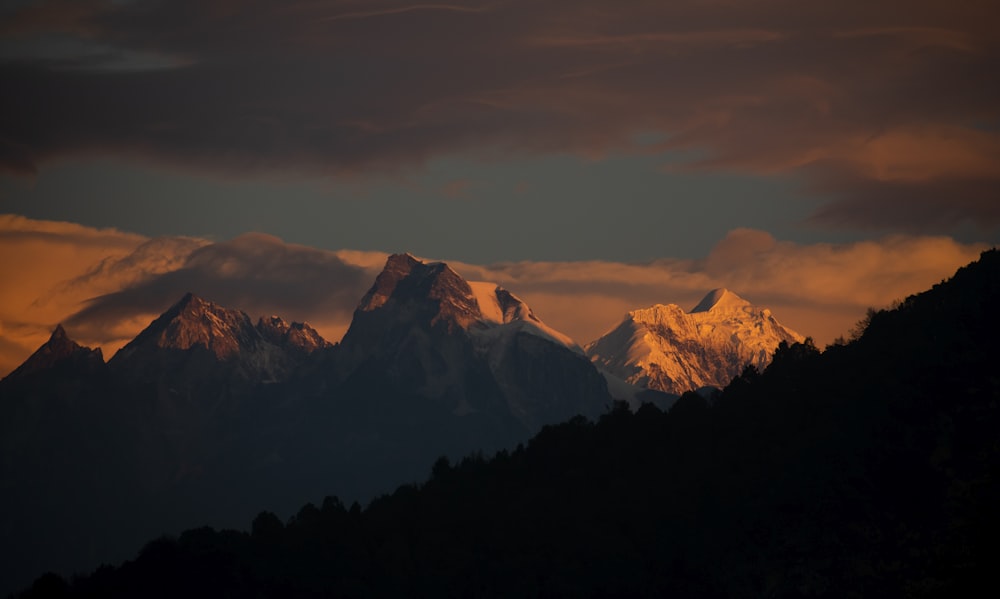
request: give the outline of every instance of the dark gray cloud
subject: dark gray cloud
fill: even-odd
[[[486,157],[554,152],[598,156],[614,151],[684,151],[700,157],[686,168],[771,174],[800,173],[812,184],[814,173],[836,167],[845,182],[816,222],[887,227],[867,206],[903,207],[895,198],[903,187],[927,197],[922,210],[896,214],[913,230],[936,230],[956,206],[969,208],[961,217],[1000,226],[1000,215],[984,207],[979,195],[1000,182],[998,159],[1000,111],[1000,44],[995,35],[996,3],[991,0],[803,3],[790,0],[728,1],[489,0],[455,3],[343,0],[233,3],[227,0],[132,1],[127,3],[38,1],[10,14],[0,32],[11,47],[57,36],[91,48],[73,53],[12,53],[0,66],[7,93],[0,96],[0,169],[28,174],[47,161],[67,155],[111,154],[222,174],[243,175],[270,170],[296,170],[331,174],[395,168],[458,152]],[[664,133],[661,144],[632,146],[636,133]],[[969,201],[940,197],[941,188],[972,192]],[[929,174],[918,182],[897,174],[914,168]]]
[[[846,173],[842,180],[831,186],[836,198],[822,207],[810,218],[820,225],[847,226],[872,230],[887,229],[900,232],[917,233],[932,231],[967,230],[982,238],[988,238],[1000,231],[1000,181],[992,179],[951,179],[913,183],[900,183],[853,179]]]

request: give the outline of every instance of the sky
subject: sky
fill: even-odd
[[[289,0],[282,2],[214,0],[6,0],[0,8],[0,375],[18,365],[60,321],[77,340],[111,353],[188,290],[255,316],[272,313],[309,322],[335,341],[389,253],[407,251],[423,258],[446,261],[468,278],[497,281],[527,301],[545,322],[585,344],[614,326],[628,310],[666,302],[690,308],[713,287],[728,287],[822,345],[847,332],[869,306],[882,307],[950,276],[1000,239],[1000,47],[994,28],[1000,11],[993,0],[804,3],[781,0],[510,0],[426,3],[391,0]]]

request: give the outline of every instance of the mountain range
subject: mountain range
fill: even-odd
[[[687,392],[666,412],[648,403],[633,412],[621,401],[594,421],[579,416],[543,429],[525,444],[489,457],[474,452],[457,461],[439,457],[420,483],[401,485],[362,508],[328,495],[320,504],[306,503],[288,519],[260,511],[245,531],[198,528],[150,541],[129,561],[70,580],[52,575],[40,577],[26,596],[91,597],[258,596],[262,597],[381,596],[957,597],[982,596],[993,585],[1000,521],[996,508],[1000,495],[1000,380],[997,376],[996,305],[1000,298],[1000,252],[992,250],[948,280],[887,310],[871,311],[850,341],[837,342],[821,352],[809,341],[780,343],[766,369],[746,368],[710,401],[698,393]],[[467,327],[479,320],[468,303],[458,306]]]
[[[514,448],[546,426],[580,415],[594,420],[622,399],[635,408],[648,401],[667,409],[684,390],[707,385],[723,386],[748,363],[764,366],[779,342],[802,339],[730,292],[714,292],[690,315],[670,305],[632,312],[616,330],[584,349],[567,336],[544,324],[524,301],[497,284],[466,281],[443,262],[424,263],[408,254],[395,254],[361,300],[343,340],[331,345],[306,323],[287,323],[276,315],[258,319],[191,294],[185,295],[105,363],[100,351],[78,345],[58,326],[47,343],[0,383],[0,487],[10,506],[0,518],[2,586],[22,583],[45,567],[67,572],[127,556],[143,539],[194,524],[238,527],[261,508],[287,514],[304,498],[335,494],[364,501],[403,482],[421,479],[434,459]],[[654,321],[642,315],[651,311],[671,314]]]

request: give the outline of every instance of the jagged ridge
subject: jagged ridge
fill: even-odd
[[[304,356],[330,345],[311,327],[304,323],[288,323],[279,317],[260,318],[255,326],[244,311],[226,308],[188,292],[182,299],[165,312],[111,358],[108,366],[116,371],[128,373],[133,378],[162,379],[169,376],[172,385],[183,384],[196,385],[200,376],[222,376],[231,370],[238,372],[238,377],[251,383],[278,380],[288,375]]]

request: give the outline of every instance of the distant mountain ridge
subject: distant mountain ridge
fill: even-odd
[[[629,312],[619,325],[586,347],[587,354],[595,364],[629,383],[676,394],[705,387],[724,387],[749,364],[763,371],[780,342],[794,343],[804,341],[803,336],[779,323],[768,309],[757,307],[726,288],[711,290],[689,313],[675,304],[660,304]]]

